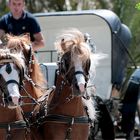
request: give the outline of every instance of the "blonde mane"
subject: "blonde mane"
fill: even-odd
[[[82,61],[84,65],[89,58],[90,60],[90,50],[86,42],[85,41],[83,33],[78,30],[79,29],[71,28],[73,29],[64,30],[62,33],[57,39],[55,43],[55,46],[58,52],[61,56],[65,53],[70,51],[71,53],[71,58],[73,59],[72,62],[76,61],[75,60],[75,58],[79,57]]]
[[[25,67],[25,62],[24,64],[23,58],[21,54],[15,54],[11,53],[9,49],[0,49],[0,64],[7,63],[7,62],[11,62],[15,64],[21,69],[23,68],[21,67]]]

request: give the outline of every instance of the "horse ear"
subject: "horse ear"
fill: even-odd
[[[65,39],[63,37],[61,40],[61,45],[60,45],[63,52],[66,50],[65,41]]]

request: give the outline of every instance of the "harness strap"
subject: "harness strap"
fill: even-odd
[[[39,120],[38,120],[41,124],[47,121],[59,122],[64,123],[69,123],[73,122],[73,124],[76,123],[89,123],[90,122],[89,118],[85,116],[78,117],[68,116],[60,115],[56,115],[50,114],[52,115],[47,115],[46,117],[42,118]]]
[[[72,126],[74,123],[74,117],[73,119],[72,117],[71,122],[69,122],[69,126],[66,132],[65,140],[70,140],[71,138]]]
[[[9,131],[12,129],[23,129],[27,128],[27,123],[23,120],[19,120],[21,121],[17,121],[8,123],[1,122],[0,125],[0,129],[7,129]]]

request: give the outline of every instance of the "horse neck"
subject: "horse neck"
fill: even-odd
[[[64,80],[63,77],[59,76],[58,76],[56,84],[56,89],[53,94],[53,97],[50,98],[52,98],[49,105],[50,109],[48,113],[49,114],[59,114],[63,115],[78,116],[82,116],[86,115],[82,100],[82,97],[77,97],[71,98],[72,90],[71,86],[70,85],[66,83],[65,85],[62,85],[62,81]]]
[[[32,61],[33,63],[31,65],[31,69],[30,76],[32,80],[35,85],[34,87],[32,84],[32,89],[31,87],[32,93],[31,92],[32,96],[36,98],[37,100],[41,95],[42,97],[43,93],[41,87],[44,87],[44,85],[47,85],[46,79],[44,79],[44,77],[39,65],[39,64],[36,59],[34,55],[32,55]],[[38,86],[39,84],[39,88]]]
[[[43,94],[42,90],[40,89],[42,88],[40,88],[35,85],[40,85],[42,84],[41,80],[39,76],[40,76],[39,67],[38,62],[37,64],[33,63],[35,64],[31,64],[31,70],[32,70],[29,74],[29,79],[30,77],[31,81],[25,80],[24,85],[24,89],[21,91],[21,95],[24,96],[28,96],[28,98],[23,98],[23,102],[26,104],[27,103],[31,103],[31,105],[26,105],[21,108],[27,113],[28,112],[29,112],[33,111],[34,107],[34,104],[32,104],[33,102],[32,98],[34,98],[36,100],[40,98]]]

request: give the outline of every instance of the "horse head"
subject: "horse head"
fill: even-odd
[[[23,112],[21,108],[22,103],[21,100],[22,96],[20,93],[21,87],[22,87],[24,83],[25,75],[27,72],[28,63],[27,58],[29,58],[30,54],[30,48],[25,39],[25,42],[22,37],[22,39],[15,36],[6,35],[3,41],[0,45],[0,113],[1,111],[0,119],[1,131],[0,129],[1,136],[0,134],[0,139],[26,139],[27,134],[26,132],[27,126],[27,122],[24,121]],[[12,130],[16,130],[16,134],[14,131]]]
[[[7,34],[6,34],[4,38],[5,38],[3,44],[2,44],[3,46],[1,50],[1,56],[0,54],[1,60],[0,58],[1,70],[1,79],[5,82],[3,82],[7,90],[4,91],[4,93],[8,92],[7,99],[8,102],[13,102],[13,104],[19,105],[20,94],[19,91],[22,84],[21,80],[22,81],[25,80],[25,76],[32,72],[32,70],[31,66],[33,62],[32,59],[32,49],[29,35],[28,34],[19,36],[15,36]],[[5,96],[4,97],[5,99]]]
[[[73,88],[75,94],[80,95],[85,92],[86,85],[88,81],[89,72],[90,66],[90,55],[91,53],[87,43],[85,41],[84,35],[79,30],[75,29],[69,29],[71,30],[64,31],[62,34],[55,43],[56,47],[58,50],[60,57],[59,70],[60,72],[63,76]]]
[[[37,61],[35,57],[34,52],[32,48],[32,47],[29,34],[24,34],[26,35],[16,36],[7,35],[7,48],[11,50],[10,51],[11,53],[20,54],[22,55],[25,61],[26,66],[26,70],[25,75],[26,81],[28,81],[28,85],[30,83],[29,87],[26,88],[27,85],[25,85],[26,90],[27,89],[34,85],[36,85],[37,82],[38,85],[42,85],[46,82],[44,78],[38,62]],[[38,98],[42,93],[39,94],[35,93],[36,95],[32,95],[36,98]],[[34,92],[30,90],[30,92]],[[35,96],[39,95],[38,96],[38,97]],[[35,91],[38,92],[40,91]]]
[[[25,64],[24,60],[20,54],[12,54],[9,49],[5,48],[6,49],[0,49],[0,82],[1,80],[0,87],[0,93],[1,99],[0,97],[1,103],[1,104],[11,106],[19,105],[20,99],[20,94],[19,92],[20,86],[22,82],[24,75],[25,68]]]

